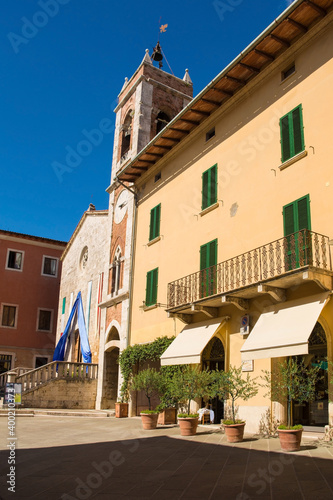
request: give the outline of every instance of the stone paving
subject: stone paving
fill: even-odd
[[[113,417],[105,418],[50,416],[40,416],[32,418],[22,416],[16,419],[16,450],[11,452],[15,454],[15,493],[8,490],[10,448],[5,446],[10,443],[8,425],[6,418],[0,419],[1,451],[1,467],[0,500],[49,500],[124,499],[128,500],[149,499],[159,500],[168,499],[206,499],[247,500],[251,499],[298,500],[333,500],[333,446],[304,437],[300,453],[282,453],[277,438],[265,439],[247,435],[242,443],[228,444],[225,436],[217,426],[199,426],[197,435],[192,437],[180,437],[178,426],[160,426],[154,431],[142,431],[140,418],[117,419]]]

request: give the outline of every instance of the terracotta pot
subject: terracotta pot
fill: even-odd
[[[300,449],[302,434],[303,429],[299,429],[295,430],[291,429],[278,429],[278,433],[280,441],[281,449],[284,451],[299,451]]]
[[[115,414],[116,418],[121,418],[128,417],[128,403],[115,403]]]
[[[191,436],[196,434],[196,432],[198,424],[198,417],[178,417],[178,421],[180,428],[180,432],[182,436]]]
[[[241,423],[235,424],[227,424],[229,425],[224,424],[225,433],[227,437],[227,441],[231,443],[239,442],[243,441],[244,432],[245,422]]]
[[[151,414],[141,413],[140,414],[142,422],[143,428],[143,429],[147,430],[151,430],[156,429],[157,425],[158,415],[158,413]]]
[[[176,408],[166,408],[164,411],[159,414],[158,419],[158,424],[164,425],[175,424],[176,422]]]

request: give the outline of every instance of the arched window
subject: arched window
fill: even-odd
[[[127,113],[126,117],[122,126],[122,135],[121,152],[121,156],[122,158],[126,155],[130,148],[131,144],[132,121],[132,113],[131,111]]]
[[[157,122],[156,129],[156,134],[158,134],[170,121],[170,117],[165,113],[161,111],[161,112],[158,113],[156,121]]]
[[[111,287],[111,294],[117,294],[119,290],[120,286],[121,264],[121,251],[120,247],[118,247],[115,253],[114,259],[111,266],[112,270]]]

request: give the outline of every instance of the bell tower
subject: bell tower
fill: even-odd
[[[107,294],[100,305],[105,323],[104,334],[100,338],[99,361],[99,374],[97,400],[97,408],[113,408],[119,394],[122,380],[117,362],[119,354],[129,345],[130,331],[129,319],[130,311],[131,279],[133,233],[135,220],[135,201],[131,183],[122,183],[117,178],[117,173],[149,143],[151,139],[192,100],[193,88],[187,69],[183,80],[162,70],[162,51],[158,43],[151,58],[147,49],[141,64],[130,79],[126,78],[118,98],[118,104],[115,109],[116,119],[111,176],[111,184],[107,190],[110,196],[109,201],[110,246],[109,250]],[[158,62],[160,67],[155,67],[153,62]]]

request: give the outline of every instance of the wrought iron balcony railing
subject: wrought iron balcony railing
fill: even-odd
[[[323,235],[304,229],[235,257],[203,270],[178,279],[168,284],[168,294],[167,305],[168,309],[192,303],[204,298],[225,293],[282,275],[288,272],[309,266],[331,271],[332,267],[329,238]]]

